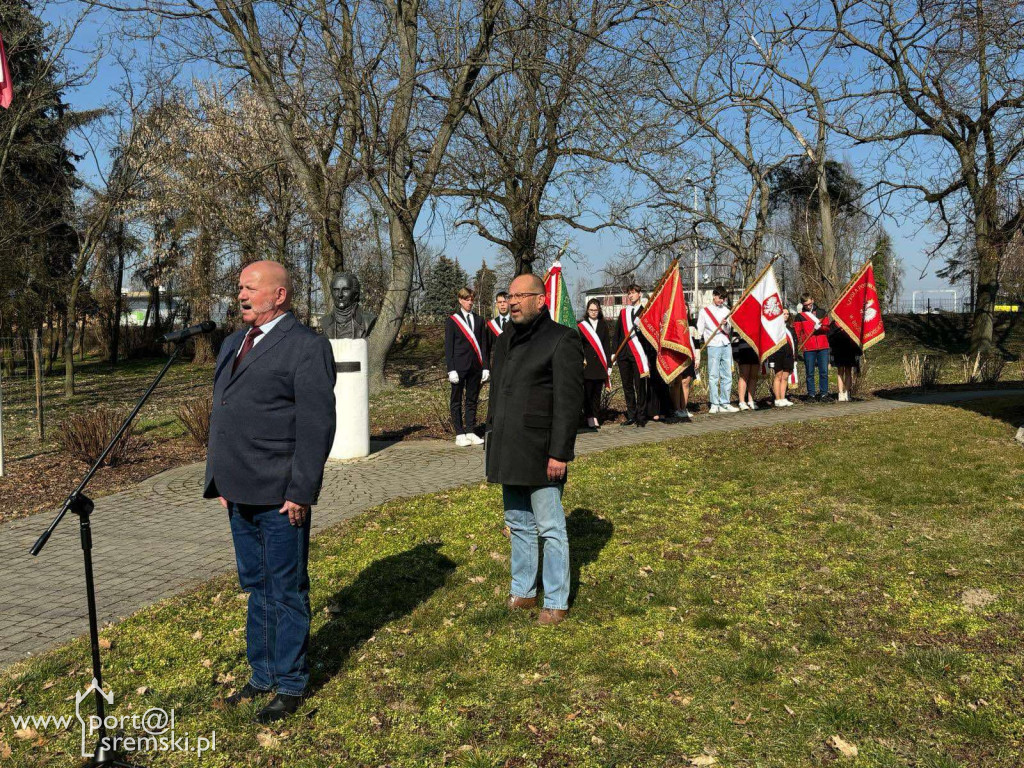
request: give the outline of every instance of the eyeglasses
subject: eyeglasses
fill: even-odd
[[[531,292],[527,293],[513,293],[508,295],[508,299],[511,301],[519,301],[525,298],[533,296],[538,296],[543,295],[543,293],[537,292]]]

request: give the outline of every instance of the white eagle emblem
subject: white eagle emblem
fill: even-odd
[[[878,315],[878,310],[874,299],[868,299],[865,304],[863,315],[863,319],[865,323],[873,321]]]
[[[762,301],[762,314],[766,320],[771,321],[775,319],[781,315],[783,310],[781,300],[776,292]]]

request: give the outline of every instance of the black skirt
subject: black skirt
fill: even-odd
[[[791,373],[795,367],[795,360],[793,350],[788,342],[766,358],[766,364],[768,368],[776,372],[781,372]]]
[[[756,352],[747,342],[740,340],[734,346],[733,352],[734,360],[737,365],[759,365],[760,361]]]
[[[859,369],[860,360],[862,352],[858,345],[853,342],[845,332],[839,330],[832,334],[829,341],[833,366]]]

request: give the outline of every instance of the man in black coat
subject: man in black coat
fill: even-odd
[[[290,310],[291,282],[282,264],[265,260],[247,266],[240,274],[238,299],[245,327],[224,340],[216,365],[204,492],[205,498],[217,498],[227,511],[236,557],[240,586],[249,595],[246,629],[247,654],[252,678],[226,702],[235,705],[274,690],[278,694],[256,717],[265,724],[295,712],[306,692],[310,673],[306,657],[310,624],[308,561],[311,507],[317,500],[335,429],[335,367],[330,343],[296,321]]]
[[[459,307],[454,314],[447,318],[445,325],[445,357],[451,389],[450,402],[450,415],[456,435],[455,444],[462,447],[484,443],[475,433],[478,399],[481,384],[489,380],[490,334],[485,331],[485,321],[472,310],[475,293],[465,286],[457,294]]]
[[[531,608],[537,605],[538,559],[538,538],[544,546],[543,590],[545,603],[537,621],[542,624],[558,624],[567,616],[569,591],[569,552],[565,516],[561,501],[569,461],[573,460],[577,421],[582,407],[584,358],[581,339],[575,329],[554,323],[545,307],[544,284],[536,275],[521,275],[512,282],[509,293],[512,327],[497,339],[492,366],[494,372],[487,422],[486,469],[488,481],[502,484],[505,519],[511,535],[511,592],[508,602],[510,609]]]

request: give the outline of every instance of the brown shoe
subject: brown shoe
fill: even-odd
[[[531,609],[537,607],[537,597],[527,598],[514,596],[510,596],[507,602],[507,606],[510,610],[527,609]]]
[[[556,625],[564,621],[568,614],[568,610],[550,609],[545,608],[540,611],[538,618],[538,624],[543,625]]]

